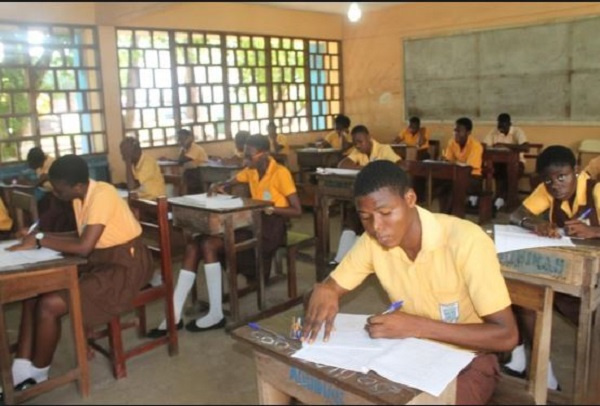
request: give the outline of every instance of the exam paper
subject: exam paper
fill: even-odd
[[[168,201],[173,203],[190,204],[202,206],[209,208],[219,209],[222,208],[235,208],[244,206],[242,198],[229,195],[220,194],[209,196],[205,193],[201,193],[203,194],[189,195],[169,198]]]
[[[4,241],[0,243],[0,272],[5,268],[21,265],[30,264],[45,261],[61,258],[62,254],[59,252],[46,248],[17,251],[7,251],[6,248],[19,243],[19,240],[12,240],[8,241]]]
[[[532,232],[521,227],[510,225],[494,225],[494,237],[497,253],[501,253],[511,251],[531,248],[544,247],[575,247],[575,245],[569,237],[563,236],[560,238],[551,238],[538,236]]]
[[[320,174],[329,174],[348,175],[352,175],[356,176],[359,172],[360,171],[356,169],[334,168],[322,168],[320,167],[316,169],[316,172]]]

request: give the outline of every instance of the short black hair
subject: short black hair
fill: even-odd
[[[498,115],[497,120],[499,122],[504,122],[508,123],[511,122],[511,116],[507,113],[502,113]]]
[[[188,137],[193,135],[190,130],[186,129],[181,129],[177,131],[177,137],[179,138],[184,137]]]
[[[89,183],[89,171],[88,166],[85,160],[77,155],[69,154],[61,157],[54,161],[49,170],[48,174],[51,181],[64,181],[70,186],[74,186],[79,183],[85,184]]]
[[[366,126],[362,125],[358,125],[354,127],[351,132],[351,135],[354,136],[357,134],[362,133],[369,135],[369,132]]]
[[[340,114],[335,117],[335,124],[336,126],[339,125],[343,127],[344,128],[349,128],[351,124],[351,122],[350,118],[342,114]]]
[[[251,135],[246,138],[246,145],[252,147],[256,148],[259,151],[269,151],[270,149],[270,142],[268,137],[258,134],[254,134],[256,135]]]
[[[544,149],[539,155],[536,161],[536,171],[539,175],[549,166],[569,166],[574,168],[576,164],[575,154],[568,148],[561,145],[552,145]]]
[[[38,168],[42,166],[45,160],[45,155],[43,151],[40,147],[32,147],[28,152],[27,157],[27,161],[30,167],[34,168]]]
[[[472,131],[473,125],[472,120],[467,117],[462,117],[456,120],[456,124],[457,126],[460,125],[464,126],[467,130],[468,131]]]
[[[368,195],[382,188],[387,187],[403,196],[410,186],[409,178],[405,171],[393,162],[385,160],[379,160],[368,163],[358,174],[354,183],[354,198]]]
[[[277,126],[274,121],[269,121],[268,125],[266,126],[269,127],[277,127]]]
[[[409,119],[409,124],[415,124],[419,126],[420,126],[420,118],[415,116],[414,116]]]
[[[245,143],[248,137],[250,137],[250,132],[243,130],[237,132],[234,138],[234,141],[236,145],[242,144],[246,144]]]

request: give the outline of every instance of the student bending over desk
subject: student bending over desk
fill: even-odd
[[[353,142],[355,147],[351,149],[349,155],[341,160],[338,164],[338,168],[361,169],[370,162],[377,160],[386,160],[396,163],[400,162],[402,158],[396,154],[389,145],[381,144],[371,137],[367,128],[363,125],[358,125],[353,128],[351,133]],[[354,244],[357,238],[364,230],[361,225],[353,205],[350,205],[340,237],[338,248],[335,258],[328,265],[333,266],[338,264]]]
[[[350,118],[342,114],[335,116],[335,130],[327,134],[324,139],[319,142],[318,145],[323,148],[332,148],[340,150],[345,154],[347,154],[352,146],[352,140],[349,132],[351,124]]]
[[[268,278],[274,253],[286,240],[286,219],[301,216],[301,207],[292,176],[287,168],[277,163],[269,154],[269,140],[267,136],[253,135],[247,138],[245,148],[245,159],[247,166],[232,179],[223,183],[211,185],[210,192],[224,193],[225,189],[240,183],[248,183],[252,199],[272,201],[275,205],[266,209],[262,216],[262,245],[265,277]],[[190,321],[186,326],[187,331],[198,332],[224,327],[225,321],[222,309],[222,267],[224,243],[222,237],[202,235],[198,235],[186,247],[181,269],[174,292],[175,317],[178,328],[183,328],[181,314],[184,302],[194,283],[199,262],[203,259],[210,306],[209,313],[203,317]],[[253,266],[255,263],[254,250],[246,250],[239,253],[237,262],[240,273],[244,273],[249,278],[254,277],[256,272]],[[154,338],[166,335],[166,322],[164,319],[160,326],[150,331],[147,336]],[[235,233],[235,241],[242,241],[252,236],[251,230],[237,229]]]
[[[143,153],[138,140],[132,137],[125,137],[120,145],[120,149],[122,158],[125,163],[126,171],[127,189],[130,191],[138,191],[138,198],[156,200],[157,197],[166,195],[166,191],[164,178],[156,160],[151,156]]]
[[[84,327],[89,328],[106,323],[116,315],[131,308],[132,300],[142,287],[146,285],[152,275],[152,257],[140,237],[142,230],[125,201],[119,197],[116,189],[110,184],[89,179],[88,166],[82,158],[74,155],[65,155],[54,162],[49,171],[49,178],[57,197],[64,201],[71,201],[76,215],[77,234],[58,234],[33,233],[26,236],[21,242],[9,249],[21,250],[45,247],[65,253],[87,257],[87,263],[79,268],[79,279]],[[60,318],[68,312],[67,298],[64,291],[41,295],[24,301],[23,305],[16,358],[13,362],[12,372],[17,391],[48,379],[50,365],[60,337]]]
[[[536,172],[541,176],[542,182],[523,202],[521,206],[511,214],[510,221],[539,235],[559,238],[562,226],[567,235],[583,238],[600,238],[600,184],[586,172],[576,173],[576,157],[570,149],[559,145],[553,145],[543,150],[536,160]],[[579,317],[579,299],[556,291],[554,297],[555,308],[576,325]],[[513,352],[511,362],[506,365],[507,372],[514,375],[522,374],[526,367],[524,343],[520,344]],[[518,315],[524,324],[523,341],[529,343],[533,335],[533,315],[518,309]],[[550,363],[548,371],[548,385],[550,389],[556,389],[558,384]],[[538,216],[548,212],[549,222]]]
[[[425,127],[421,127],[419,117],[411,117],[409,120],[409,126],[402,131],[395,139],[395,143],[404,143],[408,146],[417,147],[417,160],[431,159],[430,155],[428,151],[430,135],[429,130]]]
[[[498,359],[494,352],[510,351],[517,344],[517,326],[510,307],[511,301],[503,278],[493,242],[478,226],[466,220],[442,214],[434,214],[417,206],[415,193],[408,185],[408,175],[398,166],[386,161],[377,161],[369,164],[358,174],[354,186],[354,196],[360,219],[366,231],[334,271],[324,282],[315,284],[307,305],[302,339],[313,342],[324,323],[326,341],[329,337],[341,297],[358,286],[371,274],[375,274],[392,302],[403,300],[403,308],[388,314],[371,316],[365,326],[371,338],[402,338],[413,337],[436,340],[476,351],[478,355],[457,377],[457,404],[485,404],[491,398],[499,373]]]
[[[221,158],[221,163],[228,165],[243,165],[244,157],[244,148],[246,140],[251,134],[247,131],[238,131],[234,138],[234,148],[232,156],[228,158]]]

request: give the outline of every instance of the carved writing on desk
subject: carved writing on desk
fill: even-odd
[[[519,250],[497,254],[501,265],[518,270],[518,272],[528,274],[542,274],[560,279],[566,278],[566,259],[546,253],[541,253],[528,250]]]

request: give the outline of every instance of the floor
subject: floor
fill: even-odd
[[[215,330],[202,333],[191,333],[183,330],[179,333],[179,355],[170,358],[164,346],[127,362],[128,377],[117,381],[113,378],[108,361],[98,353],[90,362],[91,382],[91,395],[87,398],[81,398],[75,384],[70,384],[30,400],[27,404],[256,404],[258,400],[252,355],[248,348],[232,339],[222,330]],[[556,315],[553,324],[552,351],[553,365],[561,386],[568,391],[572,386],[575,328]],[[341,307],[342,312],[370,314],[387,307],[388,301],[375,279],[368,279],[365,284],[344,298]],[[60,373],[73,365],[74,355],[72,349],[69,322],[66,318],[63,322],[63,334],[50,372],[51,376]],[[314,265],[298,261],[299,290],[303,291],[310,288],[314,282]],[[282,281],[269,287],[267,291],[269,305],[283,302],[286,297],[286,282]],[[19,306],[12,306],[6,311],[12,339],[16,339],[18,324]],[[312,213],[306,211],[302,218],[294,222],[294,230],[312,234]],[[243,316],[256,311],[256,297],[252,294],[241,299]],[[149,326],[155,326],[162,318],[162,307],[158,305],[149,308]],[[332,249],[336,249],[339,232],[339,216],[334,216],[332,220],[331,243]],[[184,316],[185,322],[200,315],[188,300]],[[198,294],[201,299],[206,297],[202,274],[198,279]],[[125,345],[136,341],[135,332],[130,329],[124,339]],[[502,213],[497,219],[501,222],[507,218]],[[313,255],[314,247],[304,251]]]

